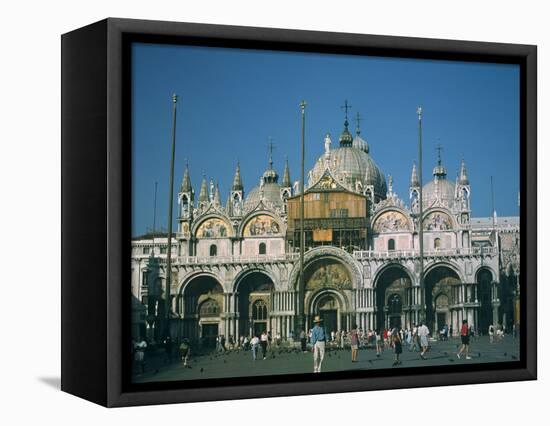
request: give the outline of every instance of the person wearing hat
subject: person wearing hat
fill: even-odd
[[[318,373],[321,372],[321,367],[324,357],[326,341],[327,341],[327,335],[325,329],[321,326],[322,320],[318,314],[314,319],[314,326],[312,330],[311,341],[313,346],[314,368],[314,373]]]

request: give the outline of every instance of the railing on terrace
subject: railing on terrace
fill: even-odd
[[[287,253],[278,255],[245,255],[223,256],[173,256],[173,261],[182,264],[236,264],[259,263],[293,262],[299,260],[299,253]],[[482,248],[463,248],[432,250],[424,251],[424,257],[428,258],[432,257],[453,256],[465,256],[498,255],[497,249],[493,247],[484,247]],[[418,250],[396,250],[394,251],[356,251],[352,253],[355,259],[385,259],[412,258],[420,256]],[[166,263],[166,254],[161,257],[156,257],[157,261],[162,264]]]
[[[482,248],[456,248],[452,249],[426,250],[424,252],[424,257],[458,256],[468,256],[491,255],[499,254],[497,248],[493,247],[484,247]],[[354,251],[353,256],[357,259],[366,259],[371,258],[382,259],[387,258],[391,259],[396,258],[419,257],[419,250],[395,250],[393,251]]]
[[[255,263],[284,262],[297,260],[299,257],[299,253],[287,253],[289,254],[271,255],[247,255],[225,256],[209,256],[205,257],[191,256],[182,256],[177,258],[178,263],[183,264],[225,264],[236,263],[238,264]]]

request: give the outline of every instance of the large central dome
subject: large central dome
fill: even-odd
[[[378,199],[382,199],[386,198],[387,188],[385,176],[370,155],[368,144],[358,135],[353,139],[347,128],[347,121],[346,119],[344,132],[340,138],[340,146],[332,150],[330,148],[331,141],[328,134],[325,139],[325,153],[317,161],[313,168],[309,173],[309,179],[308,186],[312,186],[323,176],[324,172],[328,169],[338,182],[349,190],[355,192],[361,192],[368,186],[374,187],[374,194]]]

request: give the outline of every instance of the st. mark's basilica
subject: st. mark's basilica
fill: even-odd
[[[398,326],[407,328],[423,320],[433,332],[447,324],[456,336],[463,318],[483,335],[491,324],[509,331],[519,322],[519,217],[471,217],[471,188],[465,160],[455,159],[460,173],[450,179],[440,156],[433,168],[433,178],[421,187],[416,165],[411,163],[409,191],[405,201],[394,192],[391,174],[387,177],[370,155],[370,147],[358,128],[352,135],[347,118],[337,144],[328,135],[317,145],[320,156],[307,175],[304,194],[304,235],[303,281],[300,273],[301,199],[299,184],[291,181],[289,166],[285,164],[282,179],[274,167],[271,155],[257,186],[245,189],[238,163],[227,200],[224,204],[217,184],[203,177],[197,198],[187,166],[178,193],[177,231],[173,234],[170,313],[166,313],[166,281],[167,233],[151,233],[132,239],[132,335],[155,341],[162,338],[160,324],[168,316],[170,333],[177,338],[185,337],[207,345],[218,335],[236,338],[266,330],[285,339],[311,328],[314,315],[322,316],[327,331],[350,330],[354,323],[364,330]],[[419,229],[423,225],[423,283],[420,282]],[[422,221],[419,212],[420,193],[422,197]]]

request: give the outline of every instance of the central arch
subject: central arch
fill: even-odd
[[[449,305],[453,303],[452,297],[453,293],[452,288],[456,285],[461,283],[459,275],[453,268],[446,264],[436,264],[428,270],[424,278],[425,288],[426,320],[426,324],[431,331],[440,330],[446,325],[451,324],[451,319]]]

